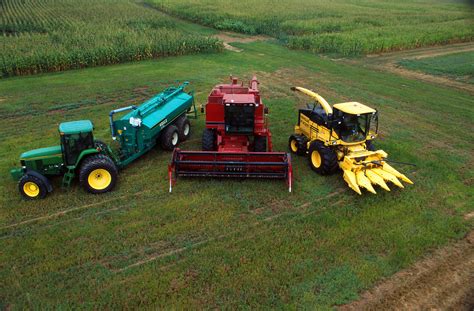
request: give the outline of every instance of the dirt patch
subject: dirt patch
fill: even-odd
[[[418,262],[413,266],[397,273],[371,290],[361,295],[362,299],[347,305],[341,306],[339,310],[473,310],[474,304],[474,231],[471,231],[463,240],[439,250],[430,256]]]
[[[446,77],[430,75],[415,71],[408,70],[401,67],[396,63],[403,59],[419,59],[463,52],[474,51],[474,42],[470,42],[466,43],[463,43],[415,49],[411,50],[393,52],[382,54],[375,54],[369,55],[364,58],[356,60],[343,60],[353,64],[362,64],[367,65],[377,70],[388,71],[411,79],[418,80],[450,87],[460,89],[468,92],[474,95],[474,85],[451,79]]]
[[[270,37],[265,36],[261,35],[251,36],[244,35],[230,32],[222,32],[214,36],[215,37],[223,41],[224,47],[225,49],[236,52],[242,52],[243,50],[233,46],[230,43],[236,42],[241,43],[249,43],[259,41],[265,41],[270,39]]]

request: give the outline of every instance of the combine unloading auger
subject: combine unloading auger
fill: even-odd
[[[323,97],[313,91],[300,87],[293,87],[291,90],[298,91],[311,97],[315,102],[313,106],[309,105],[306,109],[300,109],[298,123],[295,127],[295,133],[289,138],[289,147],[292,152],[301,155],[308,155],[310,165],[313,170],[322,175],[334,173],[339,167],[343,172],[343,177],[349,187],[361,195],[361,187],[372,193],[377,193],[372,185],[377,185],[386,190],[390,191],[387,181],[401,188],[405,188],[401,181],[411,184],[414,182],[387,163],[387,154],[382,150],[376,150],[371,141],[377,137],[378,127],[378,114],[376,110],[356,102],[351,102],[336,104],[331,107]]]
[[[210,94],[205,108],[206,112],[206,128],[203,133],[202,144],[202,151],[185,151],[178,149],[174,150],[169,168],[169,192],[178,177],[217,177],[286,179],[290,193],[292,186],[292,175],[291,156],[286,152],[272,152],[271,134],[266,117],[268,110],[261,100],[256,77],[251,80],[248,87],[238,83],[236,78],[231,78],[231,83],[218,85],[214,87]]]

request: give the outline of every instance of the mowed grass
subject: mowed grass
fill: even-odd
[[[467,2],[455,1],[423,0],[386,1],[378,0],[349,1],[341,0],[325,0],[321,1],[301,0],[292,1],[252,0],[248,1],[204,0],[148,0],[146,1],[161,10],[182,18],[219,29],[252,34],[266,34],[278,38],[290,48],[308,50],[319,53],[334,53],[347,56],[382,52],[455,42],[470,41],[474,38],[474,28],[472,11]]]
[[[244,52],[197,55],[26,77],[17,77],[0,81],[0,110],[4,124],[1,129],[0,166],[3,173],[0,182],[0,250],[0,299],[3,307],[24,308],[185,308],[299,308],[324,309],[356,299],[361,291],[410,264],[437,247],[464,236],[473,224],[463,219],[463,215],[473,210],[472,189],[472,139],[473,99],[471,94],[404,78],[384,72],[371,71],[363,66],[337,63],[305,52],[291,51],[272,43],[235,44]],[[54,180],[55,190],[46,200],[31,202],[21,200],[14,181],[8,177],[8,170],[17,164],[19,154],[26,150],[58,143],[57,123],[65,120],[90,119],[95,123],[95,136],[111,143],[106,116],[111,109],[140,102],[177,80],[189,80],[195,90],[198,104],[204,103],[213,85],[227,80],[230,73],[245,79],[257,74],[264,99],[269,108],[275,150],[287,150],[287,140],[297,119],[297,108],[306,103],[289,90],[292,85],[302,85],[316,90],[330,102],[356,100],[380,110],[381,136],[377,145],[389,153],[392,160],[415,163],[416,167],[393,164],[413,180],[415,185],[389,192],[379,189],[377,195],[358,196],[346,186],[340,174],[324,177],[312,173],[305,158],[293,157],[295,180],[293,193],[288,193],[284,181],[245,180],[179,179],[172,194],[168,193],[167,168],[171,153],[156,149],[123,170],[116,191],[100,196],[87,195],[76,184],[68,193],[58,189],[60,180]],[[204,120],[192,121],[194,131],[190,140],[181,145],[182,149],[199,150]]]
[[[184,23],[137,2],[126,0],[101,0],[97,1],[85,0],[65,0],[55,1],[49,0],[21,1],[8,0],[0,2],[0,76],[21,75],[88,67],[176,55],[221,51],[222,45],[217,39],[209,37],[209,31],[196,27],[190,28]]]
[[[474,83],[474,52],[471,51],[439,56],[419,59],[403,59],[398,62],[399,65],[408,69],[419,71],[429,74],[434,75],[446,76],[463,82]]]

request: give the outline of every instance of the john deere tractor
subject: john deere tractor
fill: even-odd
[[[49,177],[56,175],[63,175],[62,185],[68,188],[77,171],[79,177],[79,181],[86,191],[93,193],[102,193],[111,190],[117,181],[118,169],[112,158],[108,155],[107,146],[99,141],[95,141],[93,135],[93,126],[90,120],[82,120],[62,123],[59,125],[60,139],[60,145],[33,150],[23,153],[20,157],[21,168],[12,169],[11,173],[14,178],[19,180],[19,191],[26,198],[43,198],[53,189]]]
[[[377,185],[390,192],[386,180],[401,188],[405,188],[399,180],[412,184],[411,180],[396,170],[387,163],[387,154],[382,150],[376,150],[372,142],[377,137],[378,129],[378,111],[358,102],[348,102],[335,104],[331,107],[325,99],[313,91],[300,87],[292,87],[292,91],[298,91],[312,98],[312,103],[308,104],[306,109],[299,109],[298,123],[295,127],[295,133],[289,137],[289,148],[295,154],[308,156],[310,167],[319,174],[324,175],[332,174],[340,168],[343,172],[343,176],[349,187],[360,195],[362,187],[370,192],[377,193],[372,185]]]
[[[93,124],[88,120],[67,122],[59,124],[60,145],[28,151],[19,156],[21,167],[12,169],[11,174],[15,180],[19,180],[19,190],[23,197],[30,199],[43,198],[53,189],[49,178],[56,175],[63,176],[62,181],[63,188],[68,188],[75,177],[79,175],[79,182],[86,191],[92,193],[103,193],[113,189],[117,181],[118,170],[126,166],[150,150],[158,143],[164,150],[173,150],[179,143],[190,137],[190,123],[187,117],[187,112],[196,114],[193,94],[184,91],[187,82],[178,87],[170,87],[138,106],[133,105],[113,110],[109,113],[110,126],[112,138],[118,145],[114,152],[107,144],[93,139]],[[114,115],[118,113],[126,113],[120,117],[114,120]]]

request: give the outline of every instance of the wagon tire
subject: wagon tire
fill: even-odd
[[[48,193],[48,189],[44,181],[37,177],[27,173],[21,177],[18,183],[18,188],[20,193],[24,199],[29,200],[41,199],[45,198]]]
[[[165,150],[172,151],[178,145],[180,140],[179,137],[179,132],[177,126],[173,125],[169,125],[164,131],[162,135],[161,136],[161,147]]]
[[[180,141],[184,141],[188,139],[190,137],[191,133],[191,125],[189,119],[184,115],[183,115],[176,121],[176,125],[178,129],[179,139]]]
[[[82,163],[79,174],[79,180],[80,184],[86,192],[97,194],[103,193],[111,191],[115,187],[118,177],[118,170],[114,162],[108,156],[101,154],[96,154],[86,158]]]

